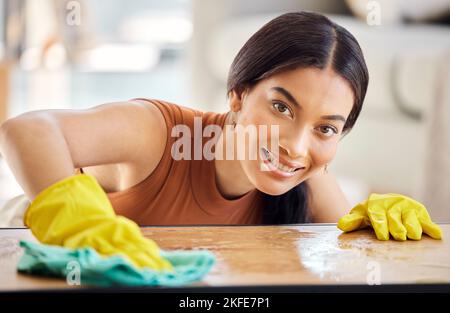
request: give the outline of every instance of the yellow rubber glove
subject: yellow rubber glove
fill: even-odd
[[[385,194],[378,194],[372,193],[367,200],[353,207],[349,214],[342,217],[338,222],[338,228],[345,232],[347,232],[363,228],[368,226],[373,228],[378,240],[389,240],[389,233],[397,240],[403,241],[407,239],[420,240],[423,232],[435,239],[442,239],[442,231],[439,226],[432,222],[430,217],[424,205],[404,195],[391,193]]]
[[[108,256],[119,254],[126,258],[139,268],[146,267],[156,270],[173,270],[172,266],[167,260],[160,256],[160,250],[155,242],[144,237],[136,223],[124,217],[116,215],[108,198],[104,191],[93,176],[85,174],[71,176],[55,183],[38,194],[27,209],[24,218],[25,225],[29,227],[36,238],[43,243],[72,248],[92,247],[101,255]]]

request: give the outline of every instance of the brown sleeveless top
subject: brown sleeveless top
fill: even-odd
[[[217,187],[215,173],[214,160],[209,161],[202,155],[200,160],[194,160],[194,156],[189,160],[175,160],[171,154],[172,145],[180,137],[171,137],[172,128],[179,123],[188,126],[191,132],[191,150],[194,150],[194,117],[201,117],[202,132],[207,125],[214,124],[223,128],[228,113],[203,112],[160,100],[138,99],[142,101],[156,105],[163,114],[167,129],[167,140],[163,156],[154,171],[145,179],[138,184],[126,190],[108,193],[107,194],[117,214],[122,215],[135,221],[140,225],[236,224],[261,224],[262,212],[262,194],[255,189],[236,199],[230,200],[223,197]],[[201,141],[203,147],[206,142],[212,139],[207,137]]]

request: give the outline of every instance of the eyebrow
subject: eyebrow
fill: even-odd
[[[277,87],[272,87],[271,90],[274,90],[284,95],[287,99],[301,110],[302,108],[295,98],[294,98],[292,94],[284,88],[283,87],[275,86]],[[339,115],[325,115],[321,117],[322,119],[339,121],[346,122],[346,120],[343,116]]]

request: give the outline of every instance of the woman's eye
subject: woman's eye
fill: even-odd
[[[328,137],[330,137],[338,133],[338,132],[334,127],[328,126],[320,126],[319,129],[321,133]]]
[[[274,104],[273,102],[273,107],[279,112],[284,115],[288,115],[292,116],[291,112],[287,106],[282,103],[276,102]]]

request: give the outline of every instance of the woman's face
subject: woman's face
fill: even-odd
[[[335,155],[345,122],[351,111],[353,104],[353,92],[348,82],[330,69],[322,70],[314,68],[298,68],[274,75],[259,82],[249,90],[244,91],[240,97],[233,91],[230,97],[230,104],[232,111],[237,112],[237,127],[245,128],[249,125],[267,125],[267,140],[260,141],[258,136],[246,141],[246,151],[253,149],[257,150],[256,158],[251,159],[248,154],[240,162],[242,168],[250,182],[259,190],[268,194],[275,195],[283,194],[323,169],[326,164],[331,162]],[[272,125],[278,125],[279,139],[275,145],[271,146],[271,141],[277,137],[275,133],[270,131]],[[239,141],[235,140],[236,149]]]

